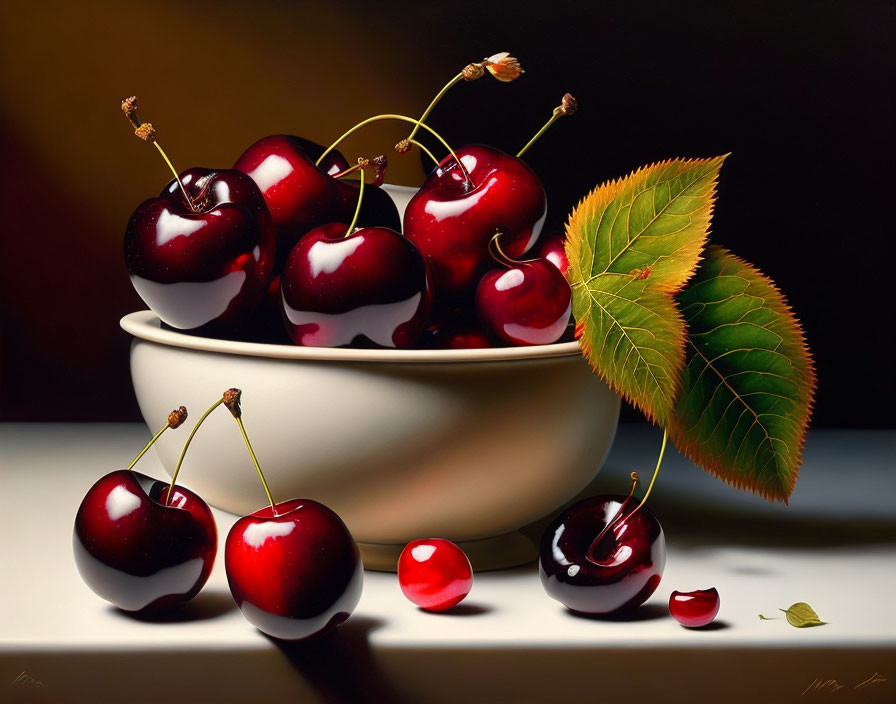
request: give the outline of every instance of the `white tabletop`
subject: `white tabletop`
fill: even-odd
[[[804,467],[790,506],[774,505],[720,484],[674,454],[668,458],[650,501],[666,532],[668,556],[664,577],[655,595],[630,620],[592,620],[573,616],[545,595],[534,567],[477,574],[472,593],[455,612],[438,615],[421,612],[403,598],[393,574],[367,572],[360,607],[337,634],[312,647],[278,645],[253,629],[232,604],[220,558],[206,587],[178,619],[167,622],[145,622],[123,614],[94,595],[80,580],[70,551],[73,519],[83,494],[99,476],[127,464],[149,435],[140,425],[7,425],[0,426],[0,465],[3,469],[0,600],[0,701],[244,701],[288,695],[289,701],[508,702],[596,701],[617,695],[631,701],[790,701],[801,696],[889,702],[896,693],[896,549],[896,431],[816,431],[810,435]],[[657,431],[641,426],[622,426],[609,461],[593,485],[593,491],[625,492],[632,468],[648,474],[659,444]],[[716,629],[684,630],[667,614],[669,592],[712,586],[720,590],[722,603]],[[809,602],[828,624],[817,628],[795,629],[782,620],[760,621],[797,601]],[[148,453],[138,468],[147,474],[163,476],[154,454]],[[216,510],[221,541],[236,517]]]

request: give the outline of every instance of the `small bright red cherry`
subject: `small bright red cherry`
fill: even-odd
[[[462,601],[471,590],[473,581],[472,569],[468,558],[458,546],[449,540],[436,538],[413,541],[406,546],[400,556],[398,564],[398,579],[403,594],[412,602],[423,609],[431,611],[444,611],[453,607]]]
[[[720,598],[716,588],[686,592],[673,591],[670,597],[669,608],[671,615],[683,626],[694,628],[705,626],[712,622],[718,614],[720,607]]]

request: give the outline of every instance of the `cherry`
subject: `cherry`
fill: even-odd
[[[327,632],[348,618],[360,600],[363,583],[363,569],[357,544],[339,516],[324,505],[308,499],[296,499],[275,503],[245,430],[240,403],[241,391],[232,388],[226,395],[225,403],[235,418],[270,505],[239,519],[229,531],[225,545],[225,569],[232,596],[246,619],[262,632],[272,637],[287,640],[303,640]]]
[[[244,322],[260,303],[273,270],[274,234],[269,212],[255,183],[239,171],[192,168],[179,175],[171,168],[175,178],[158,197],[145,200],[134,212],[127,226],[124,239],[125,258],[132,283],[140,296],[162,321],[175,328],[190,329],[206,326],[210,329],[235,328]],[[170,162],[158,143],[153,125],[139,122],[136,111],[136,97],[123,101],[122,108],[141,138],[154,144],[171,167]]]
[[[484,349],[496,346],[492,337],[478,323],[469,321],[431,331],[427,346],[433,349]]]
[[[358,186],[350,181],[343,181],[336,178],[350,170],[343,156],[336,151],[329,149],[325,155],[322,147],[308,140],[288,135],[272,135],[259,140],[247,148],[234,164],[234,168],[249,175],[259,187],[270,209],[277,235],[277,271],[296,242],[306,233],[315,227],[333,222],[349,222],[358,198]],[[396,206],[388,194],[378,188],[370,189],[357,221],[363,226],[381,226],[400,230],[401,222]]]
[[[423,346],[432,349],[457,349],[490,348],[502,344],[496,338],[484,329],[474,310],[466,306],[449,306],[433,310],[429,324],[424,337]]]
[[[684,626],[694,628],[705,626],[712,622],[718,614],[720,607],[720,597],[716,588],[686,592],[672,591],[669,602],[669,609],[672,616]]]
[[[355,231],[352,226],[333,223],[313,229],[299,241],[290,253],[281,276],[282,308],[287,331],[297,345],[333,347],[368,341],[386,347],[407,348],[416,343],[425,328],[431,307],[431,286],[425,262],[413,244],[393,230],[382,228],[365,228]]]
[[[435,538],[413,541],[405,546],[399,558],[397,571],[399,584],[404,595],[412,602],[423,609],[437,612],[449,609],[461,602],[471,590],[473,581],[472,569],[468,558],[458,546],[449,540]]]
[[[497,230],[505,234],[502,241],[508,254],[517,258],[528,251],[537,239],[546,214],[546,198],[542,184],[532,169],[521,160],[488,146],[474,145],[458,150],[457,155],[464,169],[456,161],[446,158],[430,175],[408,204],[404,221],[406,237],[418,247],[430,266],[437,297],[447,301],[463,300],[472,296],[477,283],[489,264],[488,242]]]
[[[534,171],[520,158],[556,120],[577,110],[577,102],[567,93],[548,121],[514,157],[488,146],[476,145],[465,147],[439,164],[408,204],[404,217],[405,235],[417,245],[431,269],[437,297],[447,300],[462,300],[472,295],[478,280],[489,265],[488,244],[496,231],[503,232],[502,244],[509,257],[520,257],[531,249],[537,240],[546,216],[546,198],[543,186]]]
[[[666,554],[664,533],[657,519],[644,505],[651,491],[663,459],[668,436],[664,433],[662,446],[654,474],[645,496],[634,509],[629,508],[639,476],[632,472],[633,485],[630,495],[604,495],[587,498],[564,510],[545,530],[540,544],[539,571],[542,583],[549,596],[559,601],[571,611],[584,614],[601,615],[624,613],[644,603],[659,585],[665,564]]]
[[[503,235],[495,235],[491,241],[493,257],[507,269],[491,270],[483,276],[477,288],[475,298],[476,309],[486,329],[508,344],[521,345],[549,344],[557,341],[567,329],[571,312],[571,290],[563,275],[553,264],[543,259],[515,261],[505,255],[498,240],[503,241]]]
[[[565,276],[569,266],[569,262],[565,247],[566,241],[565,233],[561,232],[555,232],[543,238],[537,252],[539,258],[547,260],[556,266],[561,273]]]
[[[186,410],[182,407],[171,414],[166,425],[138,455],[127,469],[114,471],[99,479],[89,490],[80,504],[74,523],[73,548],[76,565],[83,580],[95,593],[125,611],[162,611],[186,602],[198,593],[209,577],[217,550],[217,529],[209,507],[199,496],[180,486],[158,481],[131,469],[166,429],[178,427],[186,418]]]

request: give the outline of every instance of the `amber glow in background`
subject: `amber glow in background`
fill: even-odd
[[[521,59],[527,74],[509,86],[487,79],[455,88],[430,121],[455,146],[481,141],[515,152],[540,126],[565,90],[577,95],[581,113],[558,124],[526,157],[545,182],[549,198],[548,226],[558,227],[575,202],[597,183],[661,158],[734,153],[723,169],[711,237],[757,265],[777,281],[805,325],[818,365],[820,384],[815,422],[824,425],[892,425],[893,366],[876,361],[874,350],[893,350],[892,324],[883,324],[883,302],[892,301],[891,274],[879,263],[884,243],[891,239],[893,132],[893,13],[890,3],[637,3],[486,3],[170,2],[151,0],[140,3],[0,3],[0,252],[0,420],[138,420],[127,365],[129,339],[118,327],[119,317],[143,306],[127,279],[120,242],[130,213],[143,199],[156,195],[170,177],[154,149],[133,137],[117,106],[122,96],[138,94],[143,119],[153,122],[165,148],[180,169],[196,166],[229,167],[245,147],[264,135],[286,131],[327,144],[359,119],[381,112],[418,114],[442,84],[466,63],[497,51],[509,50]],[[344,144],[347,157],[386,152],[407,131],[400,125],[378,125]],[[414,186],[424,178],[420,159],[390,155],[388,180]]]

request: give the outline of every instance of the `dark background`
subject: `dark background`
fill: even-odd
[[[539,127],[566,90],[580,99],[580,114],[560,122],[527,156],[549,193],[549,219],[555,226],[590,187],[650,162],[673,156],[700,157],[732,152],[722,171],[711,238],[755,264],[778,283],[804,324],[820,376],[814,426],[894,426],[893,263],[894,121],[894,2],[804,2],[676,3],[544,2],[535,7],[495,0],[473,3],[171,2],[0,4],[0,201],[3,266],[0,282],[0,420],[138,420],[128,372],[128,336],[117,327],[122,314],[144,307],[128,283],[120,246],[130,210],[169,179],[156,151],[132,137],[117,102],[133,92],[177,166],[229,166],[247,145],[266,134],[287,131],[327,144],[352,123],[379,112],[419,113],[439,87],[469,61],[506,49],[521,59],[527,74],[508,86],[486,78],[454,89],[430,118],[450,143],[486,142],[513,152]],[[345,144],[346,154],[383,152],[407,130],[381,124]],[[388,180],[409,185],[421,183],[423,173],[417,157],[393,157]]]

